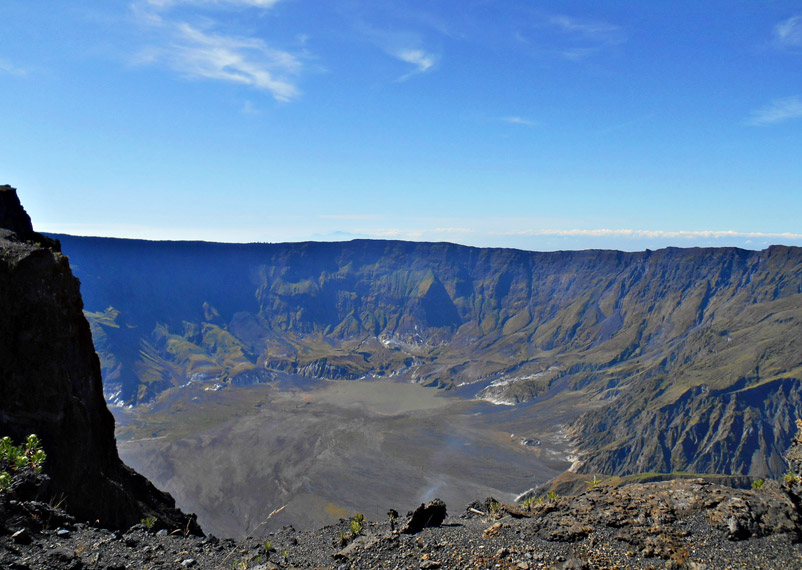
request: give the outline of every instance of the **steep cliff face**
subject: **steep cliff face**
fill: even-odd
[[[788,418],[798,417],[802,354],[802,249],[776,246],[760,252],[735,249],[668,249],[635,253],[595,251],[541,253],[435,244],[361,240],[345,243],[253,244],[160,243],[57,236],[78,267],[104,368],[107,391],[121,404],[148,401],[166,389],[194,381],[229,383],[264,380],[277,370],[330,378],[403,375],[416,382],[450,388],[472,384],[479,397],[510,405],[551,398],[568,389],[582,396],[585,408],[599,409],[573,427],[586,468],[609,472],[633,469],[621,449],[642,450],[648,458],[637,465],[645,469],[713,469],[764,476],[779,469],[777,459],[790,440],[790,431],[767,416],[764,407],[777,404]],[[718,429],[738,430],[740,413],[755,418],[731,446],[709,444]],[[696,428],[652,449],[648,443],[674,422],[691,422]],[[760,455],[749,438],[758,431],[769,450]],[[785,403],[770,391],[781,387],[791,392]]]
[[[709,390],[705,385],[689,389],[675,401],[658,407],[650,405],[648,396],[627,396],[617,403],[584,415],[573,427],[582,462],[581,471],[625,475],[652,471],[668,473],[675,472],[751,474],[757,476],[778,475],[786,470],[782,452],[796,431],[794,422],[802,410],[802,393],[799,380],[787,378],[746,387],[736,386],[721,390]]]
[[[114,436],[114,422],[103,397],[99,363],[94,351],[89,326],[82,313],[83,306],[77,279],[72,275],[67,258],[56,249],[42,246],[55,244],[32,232],[29,218],[20,205],[14,189],[0,186],[0,219],[15,230],[0,230],[0,415],[0,433],[20,441],[29,433],[38,433],[48,456],[44,470],[50,477],[45,499],[64,499],[66,508],[77,517],[115,528],[127,528],[147,516],[155,516],[163,526],[199,531],[194,521],[174,508],[174,501],[119,461]]]

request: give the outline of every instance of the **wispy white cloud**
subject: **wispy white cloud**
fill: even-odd
[[[435,228],[431,231],[435,233],[448,234],[471,234],[476,232],[472,228],[456,227],[438,227],[440,228]]]
[[[0,74],[4,73],[17,76],[24,76],[28,74],[28,70],[15,65],[3,59],[0,59]]]
[[[408,29],[379,27],[367,22],[358,16],[353,23],[358,35],[366,41],[374,45],[387,55],[399,61],[412,66],[411,70],[397,79],[397,81],[404,81],[416,75],[429,72],[436,68],[440,58],[439,54],[425,47],[426,43],[422,34]]]
[[[567,34],[571,34],[576,36],[599,41],[616,41],[623,40],[621,27],[604,22],[583,20],[563,15],[551,15],[546,20],[548,24],[561,30]]]
[[[753,126],[765,126],[784,122],[790,120],[802,118],[802,97],[794,96],[774,100],[768,105],[760,109],[753,111],[747,123]]]
[[[255,116],[259,116],[263,113],[254,105],[252,101],[248,100],[245,100],[242,106],[241,110],[244,115]]]
[[[261,38],[218,32],[215,28],[218,22],[207,16],[201,19],[201,25],[173,19],[169,11],[170,7],[177,4],[201,6],[236,5],[267,9],[281,0],[147,0],[145,4],[132,4],[132,11],[139,22],[159,31],[159,43],[140,52],[135,61],[140,64],[165,64],[187,78],[215,80],[241,84],[271,93],[276,100],[286,102],[295,99],[300,93],[295,81],[304,67],[299,56],[288,51],[272,48]]]
[[[514,36],[518,42],[534,48],[539,54],[550,54],[571,61],[581,61],[601,51],[626,42],[627,38],[624,29],[616,25],[601,21],[581,19],[560,14],[541,15],[531,25],[529,30],[523,29],[516,32]]]
[[[325,214],[318,217],[322,219],[333,220],[347,220],[351,221],[356,220],[378,220],[384,217],[379,215],[373,214]]]
[[[740,238],[747,239],[751,238],[790,239],[797,240],[802,239],[802,234],[787,232],[776,233],[758,232],[741,232],[730,230],[692,230],[688,231],[682,230],[675,231],[634,229],[606,229],[538,229],[516,230],[504,232],[498,232],[497,235],[538,236],[573,237],[591,237],[596,238],[613,237],[617,238],[684,239],[690,240],[704,238]]]
[[[177,26],[177,33],[170,50],[162,54],[175,69],[189,77],[221,80],[248,85],[271,92],[275,99],[288,102],[300,93],[290,78],[297,74],[301,66],[300,61],[290,53],[269,48],[262,39],[254,38],[226,36],[203,31],[184,22]]]
[[[773,38],[776,45],[782,48],[798,48],[802,49],[802,16],[794,16],[776,24],[773,30]]]
[[[414,65],[415,69],[410,73],[403,77],[406,78],[413,74],[426,72],[432,69],[435,65],[437,60],[436,56],[421,49],[398,49],[391,54],[398,59],[407,63]]]
[[[276,4],[282,0],[146,0],[146,3],[151,6],[162,9],[177,5],[193,5],[197,6],[208,5],[226,5],[250,7],[261,8],[269,8]]]
[[[538,124],[536,122],[526,118],[518,116],[511,116],[507,117],[502,117],[501,120],[509,124],[525,126],[532,127],[530,126],[535,126]]]

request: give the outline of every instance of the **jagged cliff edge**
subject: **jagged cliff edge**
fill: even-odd
[[[155,488],[148,480],[125,465],[119,458],[114,437],[114,419],[105,404],[99,362],[94,350],[89,326],[82,312],[83,307],[78,280],[73,276],[67,258],[61,254],[58,242],[35,232],[14,188],[0,185],[0,368],[0,433],[20,442],[29,432],[38,434],[48,455],[44,471],[50,479],[45,488],[39,490],[40,499],[62,501],[65,509],[78,518],[112,528],[125,529],[147,517],[155,517],[159,526],[194,533],[201,533],[193,515],[187,515],[176,509],[173,498]]]

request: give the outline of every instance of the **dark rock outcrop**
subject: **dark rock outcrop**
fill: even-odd
[[[401,532],[405,534],[415,534],[428,527],[436,527],[441,525],[447,516],[446,504],[441,500],[436,498],[426,505],[422,504],[412,513],[409,519],[402,528]]]
[[[16,234],[19,239],[24,240],[30,240],[34,233],[31,221],[20,202],[15,189],[7,185],[4,185],[0,187],[0,228],[6,229]]]
[[[104,401],[99,362],[94,350],[89,326],[82,312],[83,306],[78,281],[72,274],[67,258],[59,253],[56,242],[41,239],[32,229],[30,220],[20,204],[14,189],[4,185],[0,190],[0,220],[9,226],[0,238],[0,415],[0,433],[20,442],[30,433],[38,433],[47,455],[44,472],[51,478],[42,491],[42,499],[63,501],[67,511],[78,518],[112,528],[127,528],[146,517],[155,517],[159,526],[200,533],[194,519],[175,509],[173,499],[122,463],[118,456],[114,434],[114,420]]]
[[[30,242],[42,245],[56,251],[61,251],[59,242],[34,231],[29,217],[20,202],[15,189],[8,185],[0,185],[0,238]]]

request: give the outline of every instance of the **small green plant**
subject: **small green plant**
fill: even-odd
[[[358,536],[362,532],[363,528],[364,519],[364,515],[360,513],[356,513],[353,518],[350,522],[349,526],[350,534],[352,538]]]
[[[589,489],[594,489],[598,486],[601,481],[598,477],[594,474],[593,478],[589,480],[586,481],[586,485],[587,484]]]
[[[140,523],[149,531],[153,529],[157,521],[157,517],[152,516],[141,519]]]
[[[752,489],[757,490],[758,490],[762,489],[765,483],[766,482],[762,479],[757,479],[752,482]]]
[[[554,501],[557,497],[557,494],[553,491],[548,491],[547,495],[547,499],[550,501]]]
[[[525,508],[529,511],[531,511],[532,507],[535,503],[536,501],[535,497],[530,495],[523,500],[522,506]]]
[[[288,563],[289,554],[288,550],[284,549],[282,552],[284,562],[286,563],[284,564]]]
[[[500,517],[501,506],[499,502],[494,501],[488,504],[488,508],[491,519],[496,519]]]
[[[7,490],[10,486],[12,481],[10,473],[5,472],[0,472],[0,492]]]
[[[266,540],[263,544],[264,549],[267,554],[269,555],[270,551],[272,550],[273,546],[272,542],[268,540]]]
[[[785,483],[790,484],[795,484],[799,482],[799,476],[795,473],[794,472],[789,470],[784,476],[784,479]]]
[[[35,434],[31,434],[26,439],[24,443],[18,446],[14,445],[10,437],[6,436],[0,439],[0,492],[9,489],[13,482],[15,473],[23,469],[29,469],[37,474],[41,473],[46,456],[39,439]]]
[[[339,542],[341,546],[345,546],[346,545],[348,540],[348,536],[345,532],[344,530],[340,529],[339,532]]]

